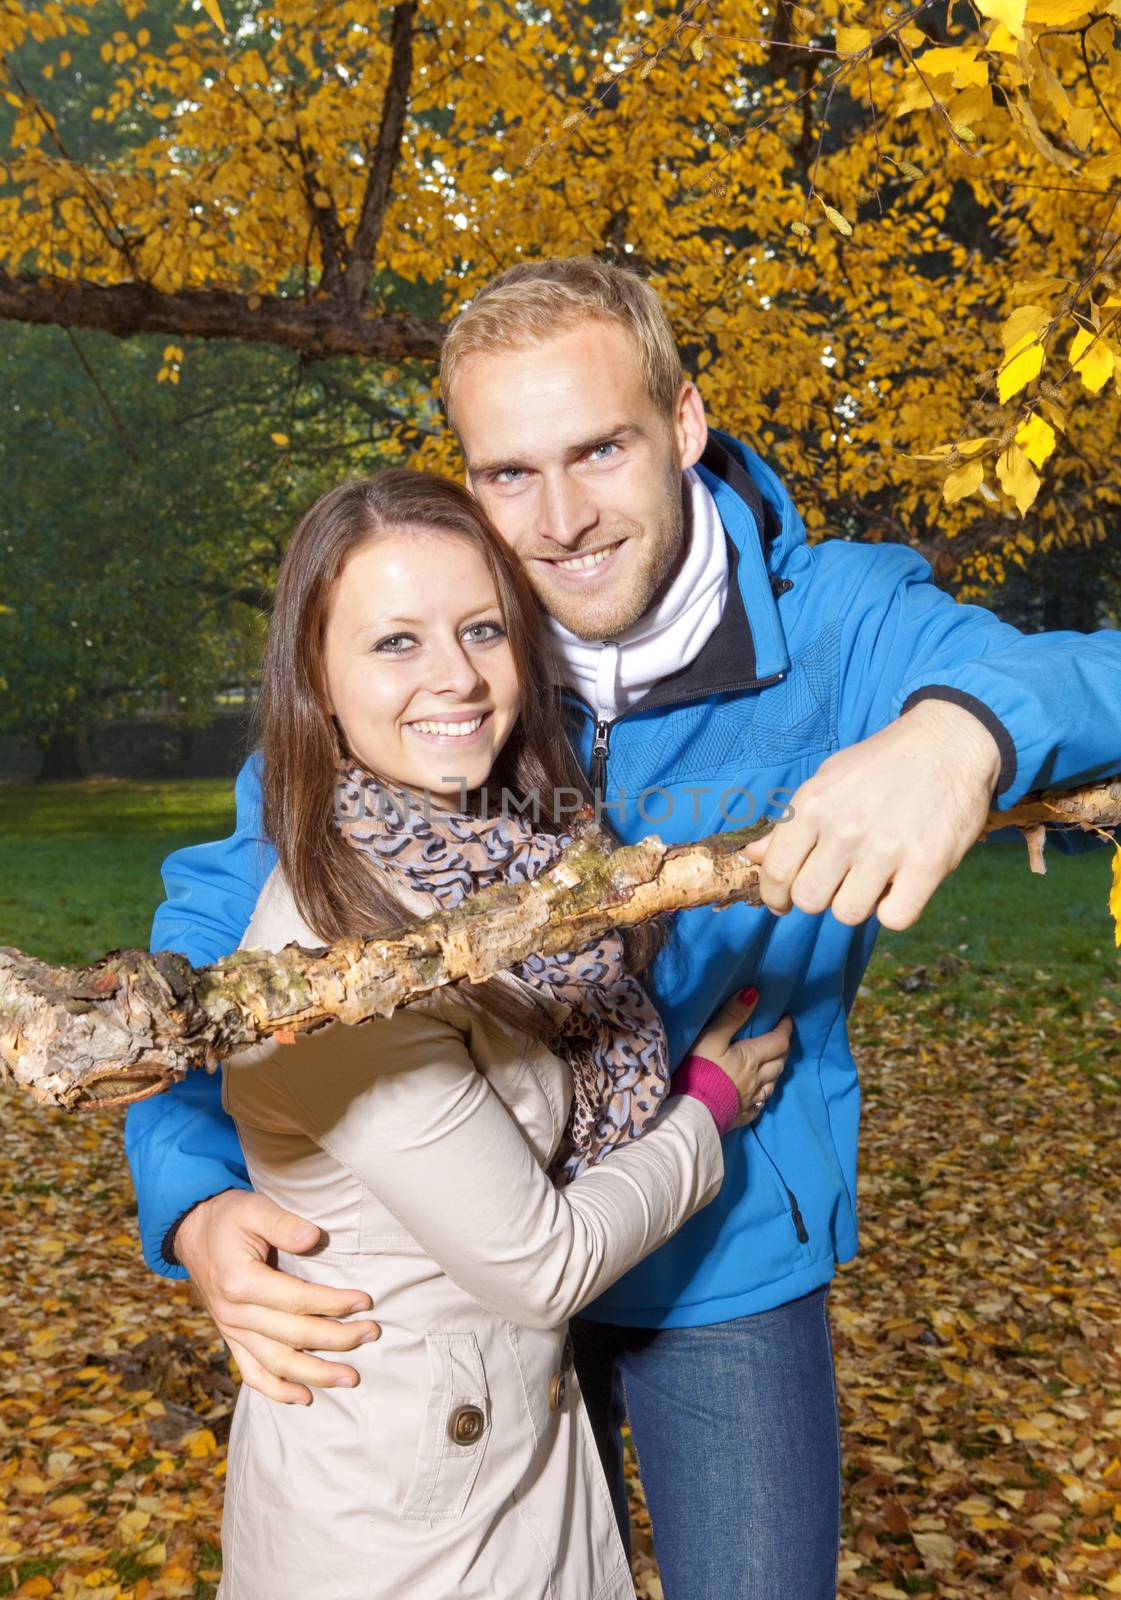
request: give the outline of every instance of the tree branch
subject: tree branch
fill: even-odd
[[[275,344],[296,350],[313,360],[346,353],[390,360],[436,360],[445,334],[442,324],[406,315],[380,314],[327,297],[306,302],[279,295],[247,297],[233,290],[180,290],[168,294],[139,283],[100,284],[0,272],[0,320],[97,329],[122,338],[149,332],[201,338],[231,338]]]
[[[271,1036],[284,1043],[333,1019],[353,1025],[393,1011],[446,984],[478,982],[533,955],[569,951],[611,928],[635,924],[665,912],[702,905],[759,904],[758,871],[744,849],[772,826],[766,822],[671,848],[656,837],[613,850],[603,832],[589,823],[550,869],[531,883],[502,883],[396,934],[364,941],[351,937],[328,950],[308,951],[292,945],[277,954],[243,951],[196,973],[181,955],[120,951],[83,970],[56,968],[13,950],[0,950],[0,1073],[44,1103],[73,1108],[130,1103],[159,1093],[197,1067]],[[1040,836],[1031,832],[1042,820],[1097,831],[1121,825],[1120,778],[1092,789],[1044,794],[1004,813],[989,813],[988,831],[1020,824],[1038,865]]]
[[[306,149],[298,132],[290,144],[298,159],[301,181],[312,225],[319,238],[321,255],[321,289],[328,296],[337,296],[342,286],[346,251],[345,235],[334,203],[314,173],[317,162],[314,150]]]
[[[348,303],[358,305],[366,296],[374,255],[383,227],[393,179],[399,160],[408,105],[413,64],[412,47],[416,0],[402,0],[394,8],[391,32],[391,63],[376,143],[366,151],[370,167],[358,223],[355,230],[347,263],[344,294]]]

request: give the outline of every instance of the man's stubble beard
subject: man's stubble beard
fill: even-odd
[[[630,574],[626,592],[586,598],[559,592],[530,568],[526,574],[543,609],[574,636],[589,642],[602,642],[618,638],[648,613],[669,587],[684,558],[686,546],[686,519],[681,470],[674,464],[667,486],[656,536],[644,538],[642,556],[637,572]]]

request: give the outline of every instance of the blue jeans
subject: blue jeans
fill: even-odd
[[[629,1526],[620,1429],[625,1415],[629,1421],[653,1526],[654,1544],[666,1600],[835,1600],[840,1513],[840,1451],[834,1372],[825,1287],[778,1309],[704,1327],[661,1330],[622,1328],[578,1319],[572,1326],[578,1375],[628,1552]]]

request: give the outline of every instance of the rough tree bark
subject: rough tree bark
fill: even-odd
[[[345,299],[341,292],[305,300],[279,295],[247,295],[231,290],[178,290],[166,293],[144,283],[102,284],[0,272],[0,320],[101,330],[122,338],[138,334],[155,333],[200,338],[227,338],[274,344],[300,352],[311,360],[346,354],[389,360],[417,359],[431,361],[438,357],[445,329],[440,324],[415,317],[379,312]]]
[[[345,939],[329,949],[308,951],[294,945],[277,954],[242,951],[197,972],[177,954],[119,951],[84,969],[56,968],[12,949],[0,949],[0,1078],[8,1078],[41,1102],[68,1108],[123,1105],[162,1092],[196,1066],[212,1067],[222,1056],[271,1036],[284,1040],[333,1020],[353,1025],[384,1015],[446,984],[480,981],[534,953],[562,953],[611,928],[637,923],[664,912],[707,904],[758,903],[758,869],[745,855],[745,845],[768,831],[770,822],[709,837],[694,844],[668,847],[656,836],[619,849],[590,821],[553,867],[531,884],[499,884],[450,910],[373,940]],[[1093,788],[1040,795],[1005,813],[990,813],[987,832],[1014,825],[1025,832],[1034,870],[1042,870],[1042,823],[1098,831],[1121,826],[1120,778]]]
[[[302,296],[241,291],[230,288],[160,290],[140,276],[125,235],[100,195],[81,192],[93,224],[120,253],[121,280],[108,283],[29,272],[0,271],[0,320],[100,330],[122,338],[157,333],[182,337],[235,339],[276,344],[314,360],[352,354],[389,361],[414,359],[432,362],[438,357],[445,330],[438,321],[386,312],[369,303],[374,267],[400,156],[412,85],[417,0],[397,0],[390,18],[390,64],[378,130],[365,149],[366,182],[358,216],[349,238],[332,202],[323,203],[310,154],[297,138],[289,147],[307,203],[307,222],[319,245],[321,273],[313,293]],[[53,148],[67,161],[73,159],[42,109]],[[36,104],[10,63],[4,63],[28,105]]]

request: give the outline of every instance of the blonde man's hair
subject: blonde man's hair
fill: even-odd
[[[454,319],[442,349],[440,375],[444,405],[452,422],[451,392],[455,373],[465,359],[479,353],[530,346],[565,332],[587,319],[619,323],[632,335],[637,347],[645,386],[656,407],[667,417],[673,416],[684,375],[669,321],[655,291],[632,271],[589,256],[519,262],[488,282],[466,309]]]

